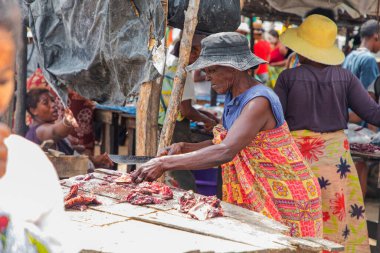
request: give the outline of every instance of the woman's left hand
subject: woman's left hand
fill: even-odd
[[[79,127],[78,123],[73,114],[71,110],[67,108],[68,109],[65,109],[63,121],[65,125],[70,126],[74,127],[72,128],[77,128]]]
[[[137,183],[141,183],[143,181],[153,181],[159,178],[164,172],[163,159],[162,157],[160,158],[155,158],[146,163],[142,164],[139,168],[134,171],[131,175],[133,182]]]
[[[102,153],[104,154],[98,155],[96,156],[91,159],[95,167],[100,167],[111,168],[114,164],[110,158],[109,157],[107,153]]]

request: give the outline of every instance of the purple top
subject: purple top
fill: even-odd
[[[41,125],[31,125],[25,136],[25,138],[39,145],[42,143],[38,137],[37,136],[36,132],[37,128]],[[57,150],[66,154],[67,155],[73,155],[74,151],[67,142],[63,139],[56,142],[56,150]]]
[[[274,90],[279,97],[284,111],[285,118],[291,130],[311,130],[317,132],[331,132],[347,128],[348,116],[348,108],[352,109],[360,117],[367,122],[380,127],[380,106],[371,99],[358,78],[349,71],[337,66],[330,66],[323,68],[319,68],[305,64],[295,68],[283,71],[279,76]]]

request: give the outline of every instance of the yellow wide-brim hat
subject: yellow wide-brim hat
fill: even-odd
[[[342,64],[345,58],[343,53],[335,44],[337,33],[337,26],[332,20],[324,16],[315,14],[307,17],[299,27],[287,29],[280,37],[280,41],[287,47],[293,50],[298,54],[307,58],[312,61],[328,65],[338,65]]]

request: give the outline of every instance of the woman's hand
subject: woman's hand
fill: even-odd
[[[200,112],[216,122],[217,123],[219,124],[220,123],[220,119],[217,118],[217,115],[206,110],[199,109]]]
[[[154,181],[163,175],[164,171],[164,166],[163,159],[161,158],[154,158],[148,162],[141,165],[139,168],[132,172],[131,177],[132,177],[132,181],[136,183],[140,183],[143,181]]]
[[[184,143],[182,142],[178,143],[175,143],[169,146],[164,148],[158,152],[158,156],[162,156],[171,155],[181,154],[182,153],[182,149],[184,145]]]
[[[69,127],[78,128],[79,126],[71,110],[67,108],[64,113],[63,122],[64,125]]]
[[[211,119],[208,119],[210,120],[204,122],[204,129],[208,132],[212,131],[213,128],[218,124],[215,120]]]
[[[103,154],[96,156],[92,157],[91,160],[93,162],[94,166],[98,168],[99,167],[111,168],[114,164],[110,158],[109,157],[107,153],[103,153]]]
[[[8,154],[6,145],[5,145],[4,141],[10,134],[10,129],[4,124],[0,123],[0,178],[4,175],[6,171],[7,159]]]

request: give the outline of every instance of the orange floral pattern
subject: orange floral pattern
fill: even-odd
[[[252,142],[252,143],[238,153],[231,162],[222,165],[223,185],[223,200],[263,214],[270,218],[277,220],[290,227],[290,235],[297,237],[322,237],[322,220],[321,193],[318,181],[307,164],[303,160],[303,158],[289,131],[286,123],[282,126],[272,130],[260,132]],[[221,126],[214,127],[214,144],[221,143],[227,135],[227,131]]]

